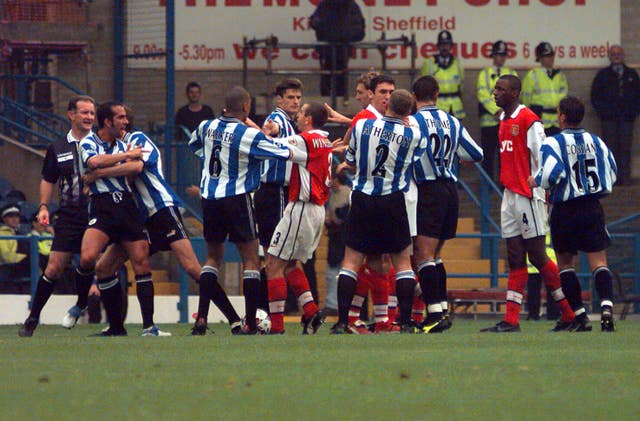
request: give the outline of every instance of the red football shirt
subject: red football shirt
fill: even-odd
[[[537,159],[542,142],[545,138],[544,129],[538,116],[525,106],[521,105],[509,116],[503,115],[500,123],[499,132],[500,158],[500,181],[504,187],[525,197],[532,198],[532,192],[527,182],[528,177],[535,174],[538,168]]]
[[[331,176],[332,146],[327,137],[329,133],[319,130],[311,130],[296,136],[288,138],[290,147],[296,148],[289,187],[289,201],[302,201],[311,202],[318,205],[324,205],[329,197],[330,182]]]
[[[350,127],[353,129],[358,120],[367,119],[378,119],[384,116],[378,112],[370,103],[367,107],[355,114],[353,118]]]

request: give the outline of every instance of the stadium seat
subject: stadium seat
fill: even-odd
[[[0,177],[0,199],[4,199],[10,191],[14,190],[14,188],[11,184],[6,178],[2,177]]]

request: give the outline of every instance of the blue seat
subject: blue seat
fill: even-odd
[[[11,184],[6,178],[2,177],[0,177],[0,199],[4,199],[10,191],[14,190],[14,188]]]

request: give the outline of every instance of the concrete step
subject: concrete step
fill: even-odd
[[[467,290],[482,289],[486,289],[491,287],[491,278],[457,278],[448,276],[447,283],[447,289],[460,289]],[[507,278],[498,278],[498,288],[506,288],[507,282]]]
[[[452,245],[446,243],[443,248],[441,255],[444,261],[447,262],[452,259],[476,259],[480,258],[481,253],[481,249],[480,244],[472,244],[468,245],[464,244]]]

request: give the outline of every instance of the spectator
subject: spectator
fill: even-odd
[[[338,174],[334,173],[331,180],[331,194],[328,202],[325,223],[328,234],[328,244],[326,278],[326,293],[324,314],[333,316],[338,314],[337,291],[337,280],[345,250],[344,237],[345,235],[344,224],[348,215],[351,190],[349,186],[349,181],[344,173]]]
[[[30,262],[28,256],[28,243],[14,239],[0,239],[0,264],[3,270],[8,276],[8,280],[14,281],[23,278],[28,277],[30,272]],[[17,230],[20,223],[20,210],[16,205],[10,204],[0,208],[0,213],[2,220],[2,225],[0,225],[0,236],[13,236],[18,234]]]
[[[186,95],[189,103],[180,108],[177,112],[175,118],[175,125],[178,132],[177,139],[180,140],[188,141],[191,133],[195,130],[202,121],[214,118],[214,112],[210,106],[200,103],[202,93],[200,84],[194,81],[187,83],[186,90]]]
[[[601,120],[601,131],[603,140],[607,143],[615,158],[618,166],[618,179],[617,184],[621,185],[630,180],[631,174],[631,147],[633,139],[633,125],[640,112],[640,80],[637,72],[624,64],[624,51],[620,45],[612,45],[609,51],[610,66],[600,70],[595,77],[591,89],[591,100],[596,112]]]
[[[451,33],[447,30],[443,30],[438,34],[437,43],[439,54],[429,58],[425,61],[421,71],[421,75],[432,75],[438,82],[440,91],[437,103],[437,107],[442,110],[453,115],[458,119],[462,119],[466,117],[461,96],[464,79],[464,70],[459,61],[452,53],[453,47],[453,41]]]
[[[547,42],[542,42],[535,48],[536,61],[540,62],[541,66],[530,70],[522,81],[521,102],[528,107],[541,119],[546,136],[551,136],[560,132],[557,121],[557,108],[560,100],[568,94],[568,83],[565,74],[558,69],[554,69],[555,52],[551,44]]]
[[[319,51],[321,68],[325,72],[321,77],[321,96],[329,96],[332,92],[332,76],[329,72],[335,70],[335,95],[343,97],[347,95],[347,70],[351,47],[345,44],[361,41],[365,35],[365,20],[359,7],[354,0],[321,0],[310,19],[311,27],[315,30],[317,40],[331,43],[333,45],[320,47]]]

